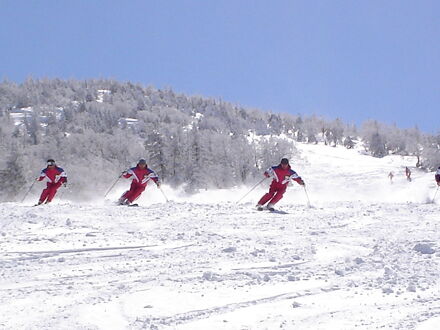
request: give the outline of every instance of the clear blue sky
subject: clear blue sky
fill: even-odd
[[[438,133],[440,127],[440,0],[367,0],[363,1],[343,0],[300,1],[290,0],[215,0],[130,0],[126,1],[106,0],[0,0],[0,77],[21,83],[26,77],[41,78],[111,78],[161,87],[170,87],[179,92],[219,98],[235,103],[270,111],[321,115],[330,119],[338,117],[347,122],[358,124],[367,119],[375,119],[404,128],[416,125],[425,132]]]

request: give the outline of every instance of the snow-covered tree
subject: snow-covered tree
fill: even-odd
[[[35,175],[47,158],[52,157],[65,164],[71,180],[70,188],[74,192],[83,192],[91,190],[96,194],[104,191],[121,171],[135,164],[139,158],[147,158],[150,167],[157,171],[168,184],[187,186],[188,190],[216,187],[228,187],[246,182],[254,182],[264,168],[275,164],[284,156],[290,157],[295,154],[293,144],[281,136],[309,143],[326,143],[332,146],[341,145],[351,148],[357,138],[373,156],[382,157],[390,153],[414,155],[419,158],[418,165],[427,168],[438,166],[438,140],[436,136],[422,135],[417,129],[403,130],[374,121],[366,121],[359,131],[354,124],[344,124],[340,119],[328,120],[315,116],[268,113],[255,109],[246,108],[217,99],[179,94],[168,88],[162,89],[109,79],[73,80],[47,79],[38,80],[29,78],[19,85],[5,80],[0,85],[0,152],[4,156],[0,168],[5,168],[9,155],[20,154],[23,169],[22,174],[28,180]],[[92,179],[89,169],[91,165],[100,167],[97,176]]]
[[[9,156],[5,164],[5,168],[0,170],[0,196],[1,200],[6,201],[13,201],[19,192],[23,192],[27,189],[25,175],[23,165],[23,161],[19,154],[15,153]]]

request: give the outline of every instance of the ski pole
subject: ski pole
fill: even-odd
[[[67,188],[67,186],[64,182],[60,187],[62,187],[65,189],[62,189],[60,193],[58,195],[58,200],[62,200],[63,197]]]
[[[30,192],[34,185],[36,181],[36,180],[34,181],[33,182],[28,190],[25,194],[21,201],[22,204],[23,202],[27,196],[29,192]]]
[[[306,188],[304,184],[303,186],[307,199],[307,204],[310,209],[311,206],[310,201]]]
[[[107,191],[104,196],[104,199],[108,194],[113,188],[122,176],[124,174],[121,174],[117,179]]]
[[[169,203],[169,200],[162,189],[160,185],[159,188],[167,203],[168,201]]]
[[[237,204],[242,200],[250,193],[259,185],[265,180],[268,178],[265,177],[261,180],[250,189],[244,196],[239,199],[236,203]]]

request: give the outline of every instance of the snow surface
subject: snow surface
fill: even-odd
[[[440,205],[431,201],[436,189],[432,174],[412,168],[413,182],[405,181],[404,168],[415,164],[414,158],[393,156],[377,159],[362,154],[361,150],[298,144],[302,156],[291,165],[305,179],[312,206],[308,208],[304,190],[298,185],[289,187],[284,199],[278,204],[279,213],[259,212],[252,208],[267,188],[269,179],[237,205],[236,201],[248,191],[249,187],[215,191],[204,191],[192,197],[164,186],[163,190],[171,201],[167,203],[158,189],[149,186],[139,201],[140,208],[117,206],[111,204],[128,185],[127,180],[118,185],[109,198],[76,205],[60,197],[51,205],[31,207],[37,196],[32,196],[23,203],[0,203],[0,329],[378,329],[440,329]],[[391,170],[396,174],[392,185],[387,176]]]

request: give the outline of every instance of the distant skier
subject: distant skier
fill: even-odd
[[[291,169],[288,159],[283,158],[278,166],[274,166],[266,170],[264,174],[267,178],[272,177],[273,179],[272,183],[271,183],[269,192],[264,195],[260,200],[257,205],[257,210],[262,211],[264,206],[268,201],[267,209],[274,212],[274,205],[280,200],[281,200],[287,188],[288,183],[292,180],[296,181],[299,185],[305,185],[305,184],[301,177],[299,177],[297,173]]]
[[[405,169],[405,174],[408,181],[411,182],[411,172],[409,168],[407,166]]]
[[[67,176],[63,169],[57,166],[53,159],[49,159],[47,162],[47,167],[41,171],[40,176],[35,180],[40,181],[47,179],[47,186],[42,192],[37,205],[43,204],[43,203],[47,204],[52,201],[59,187],[62,185],[66,186],[67,182]]]
[[[160,188],[160,183],[159,178],[153,170],[149,169],[145,160],[144,159],[140,159],[137,164],[137,166],[129,169],[121,174],[125,178],[132,178],[132,182],[129,190],[122,195],[118,201],[120,205],[129,205],[133,203],[142,193],[145,189],[147,185],[150,180],[154,181],[158,188]]]
[[[392,172],[393,171],[389,172],[388,176],[390,180],[390,183],[394,183],[393,182],[394,173]]]
[[[435,175],[435,179],[437,183],[438,186],[440,186],[440,166],[439,166]]]

